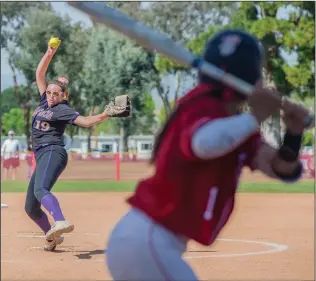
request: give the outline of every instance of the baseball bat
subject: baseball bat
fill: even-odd
[[[203,73],[244,94],[248,96],[253,92],[254,87],[248,83],[226,72],[196,56],[181,45],[161,33],[158,32],[131,18],[117,10],[105,5],[104,2],[76,2],[68,1],[68,4],[86,13],[96,21],[103,24],[112,29],[113,29],[135,41],[140,45],[150,50],[158,52],[176,63],[189,67],[197,69]],[[314,116],[307,116],[305,123],[306,127],[311,126],[314,120]]]

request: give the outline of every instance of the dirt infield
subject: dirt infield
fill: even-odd
[[[69,160],[68,165],[63,173],[59,179],[72,180],[107,180],[116,178],[116,170],[115,161],[82,160]],[[122,162],[120,165],[120,176],[122,180],[137,180],[141,178],[145,177],[149,175],[153,172],[153,167],[145,162]],[[249,169],[244,169],[241,179],[243,181],[269,181],[271,180],[260,172],[250,172]],[[26,161],[21,161],[21,166],[17,170],[17,180],[27,180],[27,168]],[[4,173],[1,165],[1,170],[2,176]]]
[[[204,280],[313,280],[314,272],[314,219],[314,199],[312,194],[291,195],[271,194],[238,194],[236,210],[229,223],[221,234],[220,239],[211,247],[202,247],[194,243],[190,244],[185,256],[199,277]],[[67,236],[64,243],[53,253],[42,251],[44,238],[35,225],[28,219],[23,210],[25,194],[16,194],[4,193],[1,200],[10,206],[1,210],[1,266],[2,280],[110,280],[110,276],[106,269],[104,262],[106,257],[103,253],[105,248],[108,235],[115,223],[127,209],[124,200],[129,194],[117,193],[101,193],[75,194],[61,193],[57,194],[65,214],[75,225],[75,231]]]

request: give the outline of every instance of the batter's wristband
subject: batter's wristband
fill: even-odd
[[[284,136],[283,144],[281,148],[279,150],[279,156],[284,160],[290,162],[296,161],[298,159],[302,141],[303,134],[298,135],[294,135],[287,131]]]

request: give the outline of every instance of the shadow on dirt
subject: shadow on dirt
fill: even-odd
[[[102,250],[100,249],[96,249],[98,250],[86,251],[79,251],[84,253],[73,255],[75,256],[79,259],[90,259],[93,257],[91,256],[98,255],[104,255],[105,252],[102,248]]]
[[[79,259],[91,259],[93,255],[94,256],[99,255],[105,255],[103,254],[107,251],[102,250],[104,249],[99,249],[88,251],[90,250],[82,251],[66,249],[57,249],[59,250],[54,250],[53,253],[68,253],[70,252],[77,253],[73,255]]]

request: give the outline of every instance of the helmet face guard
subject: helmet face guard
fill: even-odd
[[[204,52],[202,56],[204,60],[245,81],[246,82],[253,85],[262,78],[264,51],[262,44],[253,36],[243,31],[237,30],[225,30],[214,35],[207,43]],[[221,83],[210,77],[199,72],[199,83],[210,83],[216,85],[220,85]],[[238,96],[245,98],[245,96],[236,92]]]

